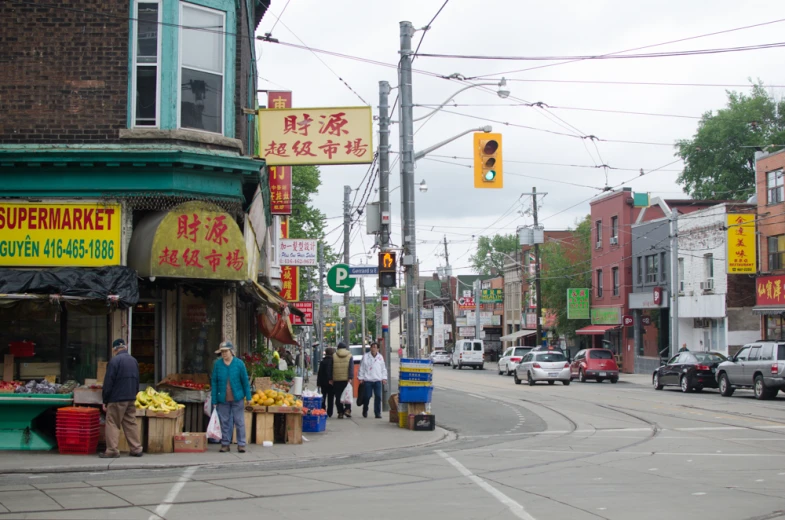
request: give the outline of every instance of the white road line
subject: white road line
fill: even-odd
[[[468,395],[475,398],[483,400],[487,399],[486,398],[478,395],[469,393]]]
[[[508,508],[516,517],[525,520],[536,520],[529,514],[528,514],[523,506],[489,484],[484,480],[474,474],[459,462],[445,453],[441,450],[434,450],[443,458],[459,471],[463,475],[487,492]]]
[[[156,508],[154,514],[150,516],[148,520],[157,520],[164,517],[173,504],[173,502],[186,483],[187,483],[196,471],[197,467],[193,466],[185,469],[178,481],[173,485],[163,500]]]

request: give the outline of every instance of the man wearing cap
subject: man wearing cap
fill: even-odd
[[[217,360],[213,366],[211,381],[211,402],[216,405],[221,426],[222,436],[220,453],[229,453],[233,430],[236,428],[238,452],[245,453],[247,443],[244,421],[244,399],[250,401],[252,397],[246,368],[244,363],[234,356],[234,347],[232,341],[223,341],[215,353],[221,355],[221,359]]]
[[[121,426],[126,437],[130,450],[130,455],[136,457],[142,457],[142,448],[136,421],[136,411],[134,403],[139,389],[139,375],[138,362],[128,352],[127,345],[123,339],[116,339],[113,343],[113,357],[108,363],[102,391],[103,407],[106,414],[106,427],[105,431],[106,445],[106,451],[99,454],[99,458],[119,458],[118,442]]]

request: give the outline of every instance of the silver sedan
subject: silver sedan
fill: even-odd
[[[545,351],[541,352],[534,351],[527,354],[516,368],[514,374],[514,379],[516,384],[520,384],[525,379],[531,387],[538,381],[546,381],[552,385],[557,381],[561,381],[565,386],[570,384],[571,380],[570,369],[570,365],[565,355],[560,352]]]

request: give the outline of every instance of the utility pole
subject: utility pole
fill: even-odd
[[[399,119],[401,123],[401,180],[403,215],[403,264],[406,270],[407,334],[408,357],[420,358],[419,317],[417,295],[417,267],[414,186],[413,106],[412,81],[412,37],[415,31],[411,22],[403,21],[400,24],[400,57],[399,78],[400,98]]]
[[[540,250],[539,245],[535,239],[534,249],[535,253],[535,275],[536,319],[536,344],[539,345],[542,343],[542,327],[541,320],[542,312],[541,291],[540,268]],[[538,212],[536,187],[532,187],[533,213],[533,217],[535,230],[538,230]]]
[[[671,304],[670,303],[671,324],[670,328],[671,334],[670,356],[675,355],[679,348],[679,320],[678,297],[678,230],[678,213],[675,208],[671,208],[670,222],[671,262],[670,292]]]
[[[344,264],[349,265],[350,259],[350,245],[351,223],[351,208],[350,197],[352,189],[347,184],[344,188]],[[350,296],[348,291],[344,295],[344,305],[346,308],[346,312],[344,320],[343,341],[348,347],[350,343],[349,317],[350,315],[349,308]]]
[[[480,316],[481,308],[481,281],[479,277],[478,277],[474,284],[475,312],[475,337],[477,340],[481,340],[482,325]]]
[[[379,184],[381,223],[380,236],[380,252],[388,252],[390,245],[390,223],[391,215],[389,198],[390,152],[389,136],[390,138],[389,102],[390,84],[386,81],[379,81],[379,88]],[[384,357],[387,367],[391,367],[391,341],[389,317],[389,300],[390,292],[389,288],[381,287],[381,329],[385,352]],[[384,386],[382,403],[384,412],[388,410],[388,403],[391,392],[391,377],[388,377],[387,382]]]
[[[364,278],[360,278],[361,305],[361,315],[362,325],[361,329],[362,333],[362,339],[361,343],[363,347],[363,353],[365,352],[366,338],[366,312],[365,299],[364,282]]]
[[[444,245],[445,263],[446,267],[445,271],[445,275],[447,275],[448,268],[450,267],[448,249],[446,235],[444,235]]]
[[[324,338],[324,292],[323,288],[324,280],[324,271],[325,267],[324,260],[324,243],[319,244],[319,294],[318,331],[318,336],[320,344],[317,353],[318,359],[314,360],[320,363],[323,356],[323,350],[325,345]],[[317,367],[317,363],[313,361],[312,366]]]

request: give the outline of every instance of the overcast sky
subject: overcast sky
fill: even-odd
[[[565,229],[590,212],[588,201],[606,185],[615,187],[624,182],[634,190],[672,198],[686,198],[676,181],[682,163],[675,162],[673,142],[693,136],[700,114],[725,106],[725,87],[594,84],[588,81],[689,83],[747,85],[749,77],[769,85],[785,85],[784,48],[681,57],[581,61],[521,72],[508,72],[557,62],[503,61],[417,57],[413,68],[446,75],[508,77],[511,97],[502,101],[492,92],[473,89],[457,95],[452,102],[468,106],[448,107],[423,124],[416,122],[415,150],[421,150],[460,132],[486,124],[503,133],[504,190],[473,189],[470,134],[433,153],[457,158],[432,157],[458,164],[419,160],[415,172],[416,183],[427,181],[428,193],[417,193],[417,250],[423,276],[444,264],[442,240],[446,235],[453,274],[470,274],[469,261],[479,235],[514,232],[517,227],[531,224],[531,197],[520,197],[534,188],[548,194],[540,198],[540,221],[548,229]],[[783,3],[775,1],[569,1],[527,2],[519,0],[450,0],[425,36],[419,52],[492,56],[555,56],[600,55],[777,20]],[[398,59],[399,21],[410,20],[417,29],[427,25],[444,0],[331,0],[274,0],[256,34],[270,33],[280,41],[396,64]],[[370,104],[378,114],[378,81],[397,85],[396,69],[273,44],[257,42],[261,89],[292,90],[294,107],[352,106]],[[785,21],[631,52],[640,53],[733,47],[785,41]],[[340,225],[344,184],[364,191],[367,166],[321,167],[322,186],[314,203],[328,216],[328,231]],[[414,73],[413,94],[415,104],[439,104],[461,87],[460,83]],[[352,233],[351,254],[368,252],[374,241],[361,221]],[[391,192],[393,243],[400,245],[400,189]],[[598,142],[548,132],[596,136],[602,139],[662,144]],[[515,104],[541,101],[554,108],[547,111]],[[400,184],[397,160],[390,179],[391,190]],[[605,111],[643,112],[685,117],[620,114]],[[393,125],[391,141],[397,152],[399,126]],[[327,237],[331,244],[341,240],[340,229]],[[598,164],[627,169],[604,171]],[[415,108],[415,118],[431,109]],[[504,125],[497,122],[529,126],[539,130]],[[351,263],[360,263],[366,256],[358,255]],[[771,88],[778,98],[785,89]],[[638,172],[659,169],[641,177]],[[565,83],[525,80],[561,80]],[[415,47],[423,33],[414,36]],[[532,163],[554,163],[584,167]]]

